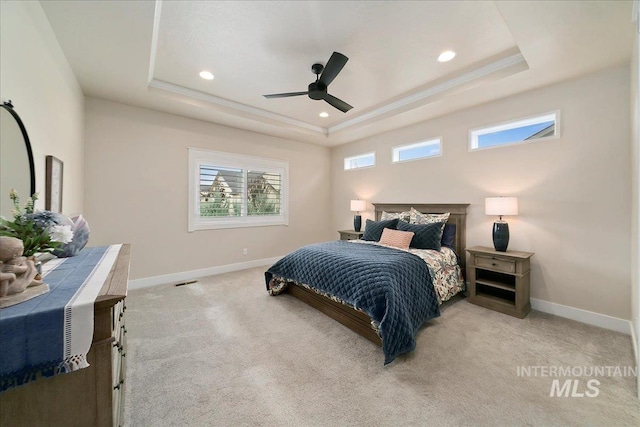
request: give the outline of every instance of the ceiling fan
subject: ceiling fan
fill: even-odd
[[[316,81],[309,84],[308,91],[302,92],[296,92],[264,95],[266,99],[289,97],[307,95],[314,100],[324,100],[337,109],[345,113],[353,107],[345,102],[327,93],[328,86],[336,77],[345,65],[349,58],[338,52],[333,52],[325,67],[317,63],[312,65],[311,69],[316,76]]]

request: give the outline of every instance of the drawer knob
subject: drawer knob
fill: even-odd
[[[496,263],[492,263],[492,266],[496,266],[497,264]]]

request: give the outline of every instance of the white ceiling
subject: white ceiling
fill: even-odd
[[[228,1],[41,1],[44,10],[85,94],[286,138],[330,146],[351,141],[506,96],[630,61],[633,32],[631,1],[580,2],[576,1],[405,1]],[[347,64],[329,88],[329,93],[354,106],[346,115],[322,101],[314,101],[305,96],[267,100],[262,94],[304,91],[315,78],[310,66],[317,62],[324,64],[335,50],[349,57]],[[438,54],[449,49],[458,53],[449,63],[437,63]],[[211,70],[216,78],[207,82],[197,75],[202,70]],[[331,114],[327,119],[317,116],[323,110]]]

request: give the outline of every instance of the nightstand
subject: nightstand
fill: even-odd
[[[341,230],[337,232],[340,234],[340,240],[356,240],[360,239],[363,235],[364,231],[345,230]]]
[[[523,319],[529,312],[531,308],[530,301],[530,259],[535,253],[515,251],[498,252],[488,247],[477,246],[466,249],[470,254],[469,272],[468,276],[469,284],[469,302],[497,311]]]

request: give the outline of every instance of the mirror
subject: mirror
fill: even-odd
[[[10,190],[14,189],[18,192],[22,207],[28,197],[35,193],[35,172],[33,156],[29,138],[23,123],[10,101],[0,104],[0,215],[8,219],[13,218],[12,210],[13,204],[9,197]]]

